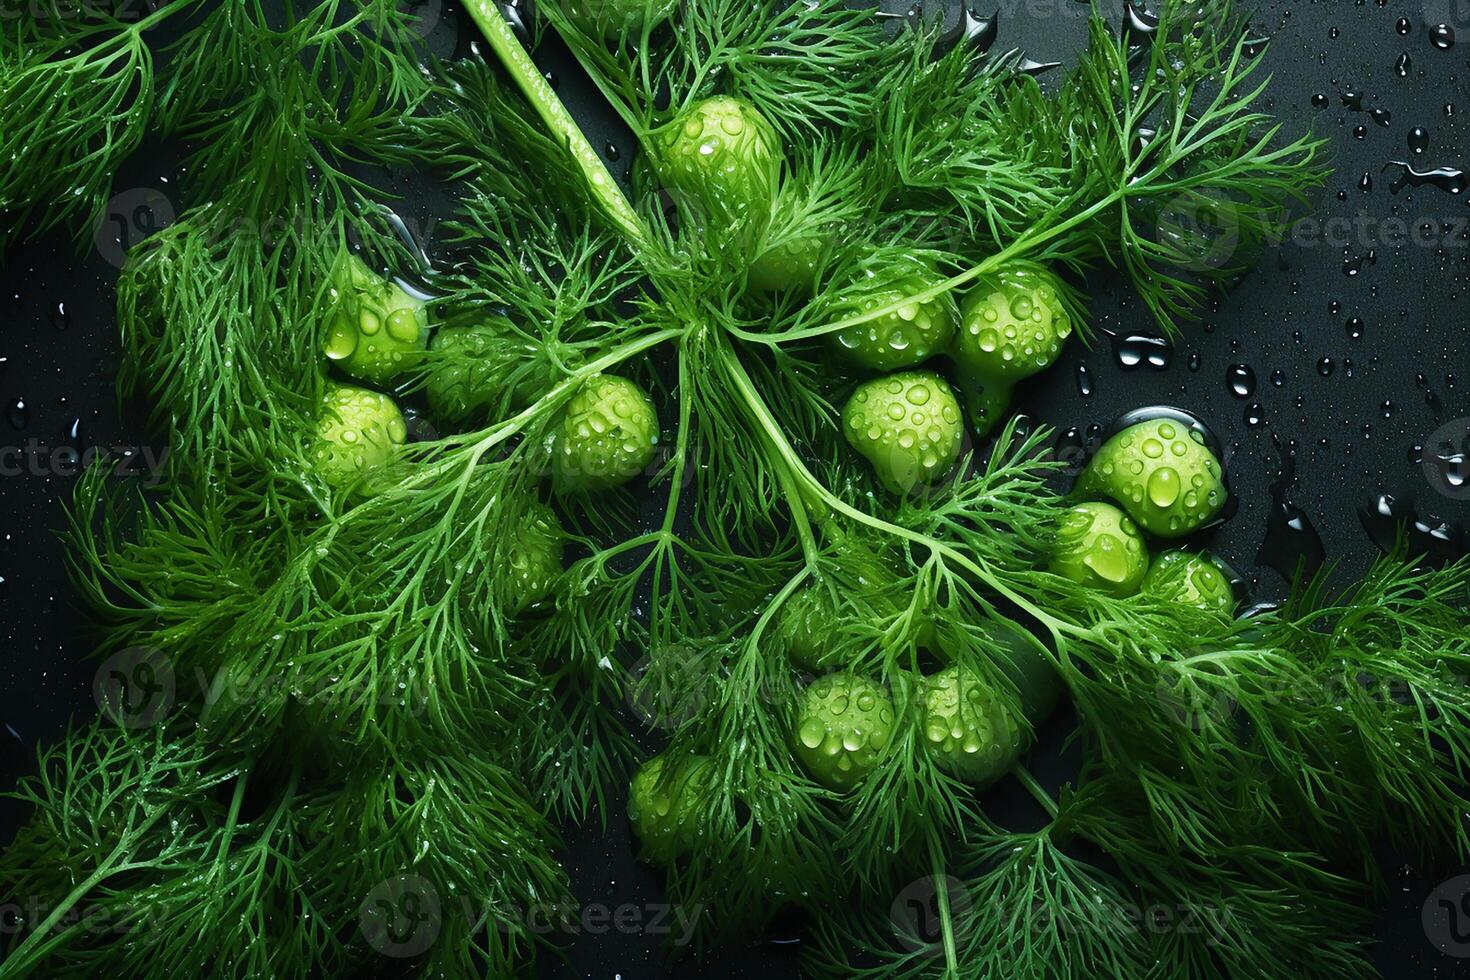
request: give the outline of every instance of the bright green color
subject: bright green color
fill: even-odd
[[[1192,552],[1171,549],[1155,556],[1140,589],[1141,593],[1213,611],[1230,612],[1235,608],[1236,600],[1230,580],[1217,561],[1207,552]]]
[[[1064,286],[1049,269],[1029,263],[1019,263],[978,279],[960,305],[960,324],[949,348],[970,413],[970,423],[978,435],[987,434],[1006,412],[1014,384],[1053,365],[1073,331],[1071,317],[1063,303]]]
[[[841,424],[848,443],[869,460],[882,486],[896,493],[908,493],[922,485],[933,483],[949,473],[959,457],[964,436],[960,407],[950,386],[939,376],[929,371],[912,371],[872,380],[858,386],[843,408]]]
[[[926,679],[921,726],[926,746],[942,769],[967,782],[983,787],[1001,777],[1014,762],[1023,747],[1024,731],[992,690],[975,674],[957,667],[952,667]]]
[[[893,732],[896,719],[894,706],[886,691],[869,679],[847,673],[835,673],[819,678],[804,690],[798,710],[793,738],[794,750],[810,775],[827,788],[843,793],[852,790],[877,766]]]
[[[536,605],[548,597],[558,576],[563,572],[566,534],[551,507],[540,501],[532,501],[516,527],[516,539],[507,554],[506,580],[509,612],[514,615]]]
[[[662,754],[653,757],[642,765],[632,779],[629,791],[628,814],[631,825],[641,844],[640,857],[656,865],[669,865],[696,846],[701,831],[702,809],[714,773],[708,756],[695,754],[675,755]]]
[[[928,256],[895,256],[890,267],[881,271],[865,270],[839,291],[830,319],[836,320],[865,315],[872,317],[861,323],[841,329],[832,335],[833,348],[857,365],[877,371],[888,372],[920,364],[944,349],[953,338],[958,315],[953,297],[946,291],[924,300],[910,301],[911,297],[937,286],[945,280]],[[896,308],[871,316],[889,307]]]
[[[1083,497],[1107,497],[1118,503],[1146,532],[1164,538],[1178,538],[1194,532],[1218,515],[1228,499],[1221,467],[1198,431],[1174,419],[1160,418],[1135,424],[1108,439],[1088,464],[1077,483],[1076,492]]]
[[[761,252],[750,265],[747,275],[750,288],[758,292],[784,292],[810,288],[824,255],[833,246],[829,235],[814,234],[779,244]]]
[[[335,488],[344,487],[387,466],[406,442],[407,430],[404,417],[392,399],[378,392],[347,385],[331,385],[324,396],[312,456],[317,473]]]
[[[574,22],[590,33],[611,37],[626,33],[635,37],[645,26],[651,29],[663,23],[678,9],[679,0],[575,0],[567,6],[567,14]]]
[[[332,296],[334,311],[323,346],[324,355],[349,377],[379,385],[387,385],[412,367],[427,341],[428,314],[426,301],[411,296],[397,284],[377,277],[359,257],[344,251],[339,256],[333,271]]]
[[[569,401],[551,442],[553,482],[559,493],[578,493],[622,485],[644,473],[653,459],[659,437],[659,425],[655,409],[647,393],[633,381],[613,375],[601,375],[589,379]]]
[[[722,247],[731,234],[739,241],[745,232],[760,230],[769,217],[784,156],[779,137],[771,125],[751,104],[730,96],[716,96],[691,104],[651,137],[655,169],[667,188],[684,193],[704,211],[704,223],[716,247]]]
[[[1108,503],[1090,502],[1074,506],[1063,515],[1057,529],[1049,570],[1074,581],[1119,597],[1127,597],[1138,592],[1148,568],[1149,557],[1143,537],[1135,523],[1121,511]]]
[[[425,359],[425,395],[435,418],[445,421],[461,421],[491,412],[502,405],[511,410],[523,408],[542,393],[545,386],[524,377],[512,378],[517,367],[535,355],[535,345],[511,331],[508,324],[488,322],[469,326],[443,327],[436,331],[429,346],[430,354]]]

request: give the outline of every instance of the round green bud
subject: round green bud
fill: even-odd
[[[865,382],[856,389],[843,408],[842,427],[849,444],[869,460],[882,486],[896,493],[906,493],[942,478],[952,469],[959,456],[964,435],[959,404],[950,386],[938,375],[928,371],[911,371]]]
[[[1056,276],[1040,265],[1021,263],[979,279],[960,306],[960,324],[950,348],[971,413],[971,423],[980,435],[987,433],[1006,413],[1014,384],[1053,365],[1073,330],[1071,318],[1062,302],[1063,286]]]
[[[512,384],[509,379],[517,365],[537,355],[535,345],[523,339],[506,325],[498,323],[485,323],[468,326],[441,328],[434,334],[425,363],[426,368],[425,395],[431,410],[440,419],[458,421],[494,410],[508,399],[508,408],[519,409],[529,404],[545,390],[522,379]]]
[[[788,241],[762,251],[750,265],[747,275],[747,283],[750,289],[759,292],[779,292],[808,289],[812,286],[823,257],[831,246],[830,236],[812,235]]]
[[[831,657],[831,638],[836,626],[836,613],[831,607],[831,601],[826,589],[816,586],[807,586],[788,598],[777,616],[777,631],[792,662],[804,670],[815,672],[829,668]]]
[[[376,391],[345,385],[330,385],[325,394],[318,420],[316,437],[312,457],[316,470],[326,482],[339,489],[388,466],[407,439],[407,426],[402,413],[390,398]]]
[[[813,779],[836,792],[846,792],[852,789],[876,767],[895,728],[896,713],[892,702],[883,688],[867,679],[846,673],[837,673],[821,677],[805,689],[800,703],[793,740],[795,752]]]
[[[1233,611],[1236,601],[1233,588],[1229,578],[1217,561],[1205,551],[1196,553],[1173,549],[1155,556],[1141,587],[1141,593],[1181,604],[1196,606],[1205,610],[1227,613]]]
[[[659,437],[659,424],[653,403],[640,386],[630,380],[612,375],[600,375],[589,379],[569,401],[551,442],[553,483],[560,493],[585,492],[624,484],[645,471],[653,459]]]
[[[1228,499],[1221,467],[1198,431],[1174,419],[1161,418],[1137,423],[1114,435],[1100,448],[1079,479],[1076,492],[1087,497],[1107,497],[1117,502],[1145,530],[1160,537],[1175,538],[1194,532],[1218,515]]]
[[[927,679],[922,724],[925,743],[939,767],[960,779],[978,786],[988,785],[1006,773],[1024,747],[1024,731],[991,688],[971,671],[951,667]]]
[[[360,258],[344,251],[339,256],[333,270],[332,293],[335,309],[323,347],[324,355],[344,373],[353,378],[380,385],[388,384],[412,366],[427,341],[427,302],[412,296],[397,285],[376,276]]]
[[[640,32],[646,25],[650,30],[667,20],[678,9],[678,0],[576,0],[565,9],[569,18],[589,34],[611,37],[624,33],[632,34]]]
[[[1120,597],[1130,596],[1138,592],[1147,571],[1149,558],[1142,534],[1130,518],[1108,503],[1090,502],[1074,506],[1063,515],[1057,531],[1050,567],[1051,571],[1084,585]]]
[[[692,850],[698,842],[702,824],[702,804],[710,789],[715,774],[709,756],[691,754],[680,756],[657,755],[641,766],[631,781],[628,804],[628,814],[631,825],[641,844],[640,856],[651,863],[667,866]]]
[[[910,256],[895,259],[891,268],[881,275],[866,272],[840,292],[830,319],[844,319],[899,304],[896,309],[832,334],[835,349],[858,365],[877,371],[888,372],[919,364],[946,348],[954,334],[958,314],[953,297],[947,291],[924,301],[904,301],[945,281],[931,260],[923,257]]]
[[[779,136],[769,122],[750,103],[728,96],[714,96],[691,105],[654,133],[655,167],[666,187],[686,193],[705,206],[713,228],[763,228],[771,210],[783,157]]]
[[[565,533],[553,510],[547,504],[534,499],[515,527],[516,539],[508,551],[508,574],[505,580],[510,615],[515,615],[549,597],[558,576],[564,571]]]

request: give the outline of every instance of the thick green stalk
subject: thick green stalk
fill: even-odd
[[[535,109],[549,130],[567,149],[582,170],[594,198],[620,230],[639,248],[647,248],[651,243],[645,227],[597,153],[553,90],[492,0],[466,0],[465,8],[480,28],[503,65]]]

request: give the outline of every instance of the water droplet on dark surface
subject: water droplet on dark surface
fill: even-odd
[[[1428,147],[1429,139],[1428,131],[1422,127],[1413,127],[1407,135],[1407,144],[1411,151],[1416,154],[1422,153]]]
[[[1125,34],[1136,34],[1144,38],[1150,37],[1158,30],[1159,22],[1158,17],[1141,9],[1131,0],[1125,0],[1123,30]]]
[[[1329,100],[1326,94],[1322,93],[1316,93],[1311,98],[1311,103],[1314,108],[1321,109],[1325,108],[1329,105]]]
[[[1275,387],[1281,388],[1284,385],[1286,378],[1285,372],[1279,369],[1275,369],[1269,377],[1270,383]]]
[[[1364,255],[1346,258],[1342,265],[1343,274],[1351,278],[1358,276],[1365,265],[1376,265],[1377,261],[1376,250],[1371,249]]]
[[[1000,15],[999,9],[989,17],[981,17],[974,8],[966,7],[962,10],[961,27],[961,37],[964,43],[977,53],[988,52],[997,39]]]
[[[30,422],[30,408],[23,398],[18,398],[10,402],[6,410],[7,421],[16,430],[24,429]]]
[[[1436,516],[1421,514],[1411,500],[1401,498],[1391,493],[1379,493],[1367,506],[1359,509],[1360,522],[1372,542],[1386,554],[1402,544],[1409,556],[1431,566],[1441,566],[1457,560],[1466,554],[1464,529]]]
[[[1272,504],[1268,515],[1265,535],[1256,556],[1257,562],[1276,571],[1289,581],[1314,574],[1324,564],[1326,552],[1320,535],[1304,511],[1288,500],[1288,492],[1296,481],[1294,449],[1283,449],[1278,438],[1272,436],[1280,461],[1280,475],[1270,486]]]
[[[1354,138],[1361,140],[1366,138],[1367,132],[1366,126],[1360,125],[1354,127],[1353,134]]]
[[[1460,168],[1444,167],[1421,171],[1405,161],[1389,161],[1384,167],[1384,171],[1391,167],[1400,168],[1400,177],[1389,186],[1392,193],[1397,193],[1406,186],[1418,187],[1427,185],[1457,196],[1470,187],[1470,178]]]
[[[1245,408],[1242,417],[1244,423],[1248,428],[1257,429],[1265,426],[1265,414],[1263,406],[1258,402],[1250,402]]]
[[[59,331],[64,331],[69,329],[71,325],[71,314],[66,310],[66,306],[64,302],[59,302],[50,312],[49,316],[52,327]]]
[[[1454,29],[1449,25],[1441,23],[1434,26],[1430,32],[1431,42],[1435,48],[1442,50],[1448,50],[1454,46],[1456,37]]]
[[[1408,35],[1411,30],[1411,22],[1406,18],[1399,18],[1395,24],[1395,29],[1398,34],[1402,36]]]
[[[1165,338],[1142,334],[1128,334],[1126,335],[1113,335],[1113,350],[1116,361],[1122,368],[1131,370],[1144,366],[1157,370],[1166,370],[1172,362],[1173,349]]]
[[[1365,172],[1360,179],[1358,185],[1359,189],[1365,193],[1370,192],[1372,187],[1372,179],[1370,174]]]
[[[1345,331],[1349,339],[1356,340],[1361,338],[1363,334],[1364,324],[1363,320],[1358,317],[1353,317],[1348,320],[1345,325]]]
[[[1093,395],[1093,385],[1090,370],[1086,364],[1078,364],[1076,373],[1077,389],[1080,397],[1089,398]]]
[[[1391,124],[1392,118],[1391,111],[1377,106],[1369,111],[1370,118],[1381,127],[1387,127]]]
[[[1317,362],[1317,370],[1319,374],[1324,377],[1330,376],[1335,369],[1335,364],[1331,357],[1324,356]]]
[[[1402,78],[1408,76],[1411,70],[1412,64],[1410,57],[1407,52],[1402,52],[1395,61],[1394,69],[1396,74]]]
[[[1227,367],[1226,377],[1229,389],[1234,397],[1241,399],[1247,399],[1255,393],[1257,382],[1255,371],[1249,366],[1244,364],[1232,364]]]

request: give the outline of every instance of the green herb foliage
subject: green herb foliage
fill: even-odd
[[[1344,596],[1307,583],[1285,609],[1246,620],[1145,596],[1117,600],[1044,570],[1064,500],[1044,432],[1009,424],[923,493],[892,497],[845,445],[837,409],[865,377],[827,339],[917,304],[953,300],[973,281],[1024,259],[1074,275],[1106,264],[1125,270],[1165,330],[1181,326],[1283,210],[1322,181],[1319,140],[1287,137],[1255,106],[1264,83],[1229,5],[1165,2],[1152,39],[1120,39],[1097,17],[1079,67],[1048,95],[1014,63],[908,31],[889,41],[872,15],[834,0],[775,5],[689,0],[673,14],[585,24],[572,7],[548,1],[544,13],[652,156],[627,200],[491,4],[465,4],[501,65],[420,59],[409,19],[392,0],[326,0],[273,22],[254,1],[213,7],[156,68],[138,27],[92,23],[61,39],[23,30],[7,38],[3,137],[26,149],[0,170],[0,197],[11,217],[73,218],[105,198],[113,167],[149,131],[186,137],[193,153],[182,220],[139,246],[118,283],[123,393],[145,397],[175,450],[160,488],[130,493],[93,475],[81,482],[70,528],[76,578],[101,630],[100,651],[159,650],[177,684],[169,721],[133,731],[98,722],[61,742],[18,793],[36,813],[0,862],[9,892],[44,897],[45,910],[18,933],[0,974],[337,975],[372,961],[378,902],[408,875],[442,900],[436,940],[404,962],[428,975],[513,975],[546,943],[526,918],[567,891],[549,820],[602,821],[648,742],[707,757],[692,806],[700,833],[666,878],[672,901],[703,909],[701,945],[756,929],[784,905],[804,906],[813,922],[812,970],[834,976],[1203,977],[1253,974],[1266,962],[1295,977],[1367,976],[1353,915],[1374,840],[1465,852],[1467,566],[1424,572],[1396,554]],[[488,393],[436,418],[386,469],[334,486],[312,468],[315,414],[332,371],[319,354],[338,302],[328,276],[343,248],[359,248],[372,268],[427,281],[436,326],[484,329],[483,346],[431,346],[393,396],[407,404],[446,376],[481,377]],[[1005,633],[1071,696],[1084,768],[1055,799],[1016,769],[1040,808],[1036,828],[1003,828],[925,746],[923,679],[937,660],[982,683],[999,711],[1027,729],[1026,693],[996,647]],[[799,601],[825,616],[823,661],[879,682],[893,698],[893,730],[870,777],[842,796],[814,782],[793,751],[792,728],[806,676],[792,666],[786,612]],[[779,186],[724,237],[695,194],[658,194],[660,128],[716,94],[745,99],[783,140]],[[659,417],[652,464],[631,487],[551,497],[552,451],[565,406],[596,375],[618,375],[650,393]],[[454,182],[458,213],[432,268],[390,233],[382,168],[401,165]],[[525,527],[552,502],[567,563],[539,603],[522,595]],[[935,265],[934,283],[877,308],[853,308],[848,282],[920,258]],[[896,893],[933,879],[937,935],[915,935],[889,913]],[[1213,917],[1201,931],[1130,928],[1130,911],[1163,905]],[[1204,206],[1228,218],[1227,239],[1181,235],[1172,215]],[[802,260],[783,289],[757,290],[752,260],[769,253]],[[148,927],[100,935],[69,924],[88,905]],[[1072,287],[1057,299],[1080,326],[1084,305]],[[45,128],[24,109],[45,97]]]

